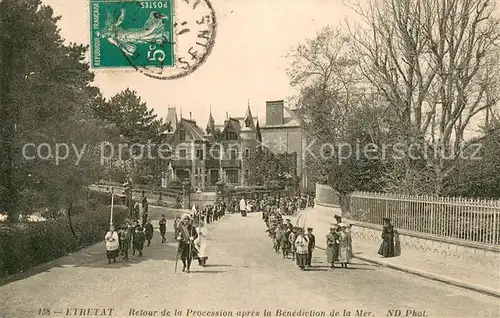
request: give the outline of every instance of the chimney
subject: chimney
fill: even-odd
[[[266,126],[271,125],[283,125],[284,121],[284,100],[279,100],[277,101],[266,101]]]
[[[190,116],[190,121],[192,121],[192,112],[189,112]]]

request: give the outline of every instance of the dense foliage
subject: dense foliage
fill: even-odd
[[[165,167],[165,161],[160,158],[156,145],[160,144],[162,141],[161,137],[164,132],[171,130],[170,124],[165,122],[154,113],[154,110],[147,107],[146,103],[142,102],[136,92],[129,89],[127,89],[110,98],[112,99],[95,104],[94,111],[99,118],[112,124],[117,128],[120,137],[115,144],[114,157],[109,160],[106,172],[106,178],[114,181],[125,180],[120,178],[126,177],[127,174],[131,176],[136,183],[145,184],[149,184],[157,186],[161,183],[161,172]],[[116,144],[122,144],[123,150],[120,155]],[[142,149],[138,147],[132,147],[135,145],[141,145]]]
[[[6,0],[0,2],[0,94],[0,202],[0,212],[8,212],[10,222],[19,221],[19,215],[48,210],[56,212],[74,205],[85,197],[87,186],[103,178],[124,182],[129,175],[144,182],[158,183],[161,165],[158,160],[145,159],[137,161],[129,161],[129,151],[120,158],[101,164],[102,144],[134,143],[147,144],[149,140],[157,142],[161,132],[168,129],[136,94],[128,89],[107,100],[103,98],[98,88],[92,86],[94,76],[85,60],[87,47],[71,43],[67,45],[61,37],[57,25],[59,17],[55,17],[51,8],[42,4],[40,0]]]
[[[290,185],[295,187],[299,181],[296,172],[296,167],[297,153],[285,154],[274,154],[265,148],[259,148],[256,155],[255,162],[255,172],[249,177],[251,178],[250,183],[262,186],[269,182],[273,181],[281,183],[281,188],[285,185]]]
[[[8,0],[0,2],[0,46],[2,54],[0,54],[0,124],[1,128],[0,187],[0,209],[9,213],[9,220],[16,221],[18,213],[28,213],[47,208],[53,209],[66,208],[84,195],[85,187],[99,177],[100,169],[97,156],[92,150],[106,135],[107,126],[93,116],[89,107],[99,99],[99,91],[90,86],[93,76],[84,60],[86,47],[74,44],[65,44],[60,36],[52,9],[37,0]],[[36,148],[44,143],[50,146],[43,148]],[[57,161],[56,150],[63,159]],[[82,152],[80,157],[75,151]]]
[[[308,134],[308,142],[314,142],[313,155],[306,159],[311,181],[328,183],[341,193],[357,190],[395,192],[409,194],[453,195],[500,198],[500,183],[493,177],[498,169],[498,126],[500,94],[500,21],[495,14],[495,4],[486,0],[459,0],[448,3],[436,0],[399,1],[374,0],[356,4],[351,7],[360,19],[359,24],[336,28],[326,27],[315,36],[294,48],[289,55],[292,60],[288,73],[290,82],[297,92],[290,99]],[[472,160],[470,156],[480,144],[480,160]],[[476,132],[475,136],[469,135],[472,130]]]
[[[72,217],[71,223],[75,234],[71,229],[67,218],[38,222],[8,223],[0,224],[0,270],[0,277],[24,271],[30,268],[76,251],[81,248],[89,246],[103,240],[109,221],[109,206],[98,205],[94,208]],[[114,210],[114,219],[116,224],[122,224],[126,216],[126,208],[118,205]]]

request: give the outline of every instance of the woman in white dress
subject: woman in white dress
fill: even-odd
[[[208,258],[207,242],[208,238],[208,231],[205,225],[207,223],[202,219],[200,217],[200,221],[198,226],[196,230],[198,234],[198,238],[194,241],[197,247],[198,253],[198,259],[199,265],[203,266],[204,267],[206,266],[206,262]]]

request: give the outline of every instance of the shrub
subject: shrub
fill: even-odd
[[[111,193],[92,190],[87,191],[89,196],[88,196],[90,203],[94,204],[105,205],[110,205],[111,203]],[[114,204],[117,205],[124,205],[126,202],[126,196],[124,195],[119,194],[115,193],[114,196]]]
[[[156,201],[154,204],[154,205],[164,207],[175,209],[181,209],[182,207],[182,206],[181,202],[172,202],[160,201]]]
[[[24,271],[30,268],[55,259],[96,243],[102,241],[109,225],[109,206],[100,205],[95,208],[72,216],[71,221],[76,237],[72,232],[68,218],[62,218],[40,222],[0,223],[0,277]],[[118,205],[114,210],[114,224],[122,224],[126,216],[126,208]]]

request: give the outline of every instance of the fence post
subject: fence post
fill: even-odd
[[[496,245],[496,244],[500,243],[498,241],[497,235],[497,223],[498,211],[499,210],[495,209],[493,215],[493,240],[492,244]]]
[[[385,198],[385,208],[384,217],[390,217],[389,212],[389,202],[388,198]]]
[[[436,203],[433,197],[431,197],[429,201],[430,201],[431,204],[430,219],[431,234],[435,234],[435,224],[434,220],[435,216],[435,207]]]

